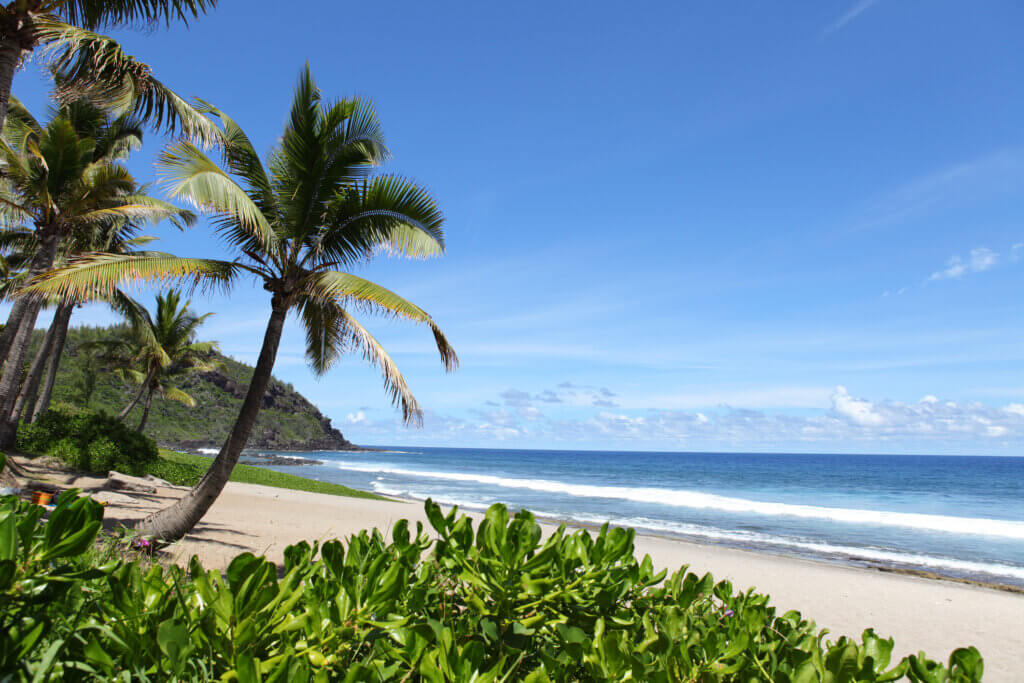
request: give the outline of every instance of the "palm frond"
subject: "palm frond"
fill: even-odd
[[[115,39],[63,21],[52,15],[39,17],[36,24],[39,43],[44,45],[43,54],[60,74],[58,98],[67,101],[85,97],[99,105],[126,114],[131,114],[170,135],[182,134],[206,146],[216,145],[220,138],[220,130],[188,102],[153,76],[151,68],[125,52]]]
[[[373,282],[351,274],[335,271],[327,271],[308,275],[305,292],[314,299],[324,301],[334,301],[343,306],[352,303],[374,313],[399,317],[429,326],[432,332],[444,366],[447,371],[454,371],[458,366],[458,357],[442,330],[427,312],[395,293]]]
[[[179,229],[184,229],[194,224],[197,218],[193,212],[180,208],[172,204],[144,195],[135,195],[121,198],[124,204],[90,211],[76,218],[75,222],[84,225],[97,223],[102,224],[107,224],[113,221],[128,221],[136,224],[143,223],[158,223],[166,219]],[[157,238],[149,238],[150,242]]]
[[[194,408],[196,406],[196,402],[194,398],[180,389],[173,387],[165,387],[162,392],[164,398],[170,400],[183,404],[190,408]]]
[[[143,235],[124,240],[122,243],[125,248],[132,248],[144,246],[154,242],[159,241],[160,238],[152,235]]]
[[[265,217],[269,219],[278,215],[277,200],[269,177],[253,145],[241,127],[230,117],[214,105],[199,99],[200,111],[218,118],[223,126],[222,140],[222,150],[230,172],[245,180],[249,187],[251,197]]]
[[[82,256],[72,261],[67,265],[36,277],[21,291],[26,294],[50,294],[78,302],[107,299],[118,289],[128,285],[175,284],[190,289],[200,287],[207,289],[229,286],[238,275],[238,264],[220,260],[178,257],[164,254],[145,255],[96,253]]]
[[[9,97],[7,113],[7,119],[18,126],[18,128],[38,135],[42,133],[42,127],[24,104],[13,93]],[[7,128],[10,124],[5,120],[4,129],[5,138],[8,134]]]
[[[104,26],[113,26],[131,24],[153,25],[161,22],[170,25],[172,21],[178,21],[187,25],[190,19],[195,18],[216,7],[218,0],[52,0],[44,3],[43,11],[55,11],[71,23],[94,28]]]
[[[307,297],[299,302],[300,315],[307,338],[307,357],[317,374],[324,374],[342,354],[351,351],[359,352],[363,359],[379,368],[384,382],[385,391],[392,403],[401,409],[404,422],[418,426],[422,424],[422,410],[396,364],[380,343],[353,317],[336,302],[315,300]]]
[[[143,384],[146,380],[147,374],[131,368],[118,368],[117,372],[123,380],[132,382],[139,385]]]
[[[186,142],[166,148],[156,163],[171,196],[188,202],[199,209],[214,212],[222,217],[220,230],[232,244],[243,247],[251,243],[266,252],[275,252],[277,244],[277,237],[260,208],[236,181],[195,146]]]
[[[445,249],[443,228],[444,216],[428,192],[406,178],[390,175],[381,175],[338,193],[328,208],[327,227],[311,250],[320,259],[348,264],[381,252],[413,258],[425,258],[443,253]]]

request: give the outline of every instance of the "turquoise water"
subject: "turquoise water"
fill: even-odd
[[[609,452],[429,448],[396,448],[374,453],[308,453],[322,464],[278,469],[387,494],[457,504],[468,509],[482,509],[496,501],[543,516],[583,523],[611,522],[651,533],[853,564],[921,569],[945,575],[1024,586],[1024,458],[921,456]]]

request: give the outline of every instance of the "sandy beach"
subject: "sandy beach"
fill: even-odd
[[[718,579],[730,579],[737,588],[754,587],[769,594],[780,611],[796,609],[830,630],[835,639],[844,634],[859,636],[865,628],[874,627],[877,633],[895,638],[897,657],[921,650],[942,661],[957,646],[976,645],[985,657],[987,681],[1020,681],[1024,675],[1024,595],[971,585],[804,560],[664,538],[640,535],[637,539],[637,555],[650,554],[657,567],[673,570],[686,563],[697,573],[710,572]],[[421,505],[402,501],[379,501],[331,496],[231,482],[193,533],[169,549],[168,560],[184,561],[196,553],[207,567],[223,567],[238,553],[250,551],[280,562],[284,547],[298,541],[343,538],[355,532],[374,527],[386,530],[401,518],[422,522],[429,529]],[[106,517],[109,527],[131,523],[151,511],[174,501],[185,489],[159,488],[155,494],[125,493],[100,489],[104,480],[79,477],[60,482],[89,490],[96,499],[109,503]]]

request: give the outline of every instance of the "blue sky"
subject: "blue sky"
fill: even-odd
[[[1019,35],[1024,5],[993,1],[981,7],[921,0],[833,0],[817,3],[644,3],[624,12],[621,3],[318,3],[307,12],[282,12],[280,3],[222,1],[219,9],[187,30],[117,34],[167,85],[216,103],[242,124],[259,149],[269,149],[280,133],[297,73],[307,59],[327,96],[358,94],[374,98],[395,159],[387,169],[414,177],[430,188],[447,214],[448,255],[428,262],[379,261],[362,271],[426,308],[443,325],[461,355],[461,370],[445,376],[425,330],[387,321],[365,321],[398,361],[427,413],[423,430],[402,428],[374,370],[353,357],[320,381],[303,365],[303,336],[293,320],[287,330],[275,374],[303,391],[357,443],[522,447],[1018,454],[1024,430],[1024,90]],[[218,312],[203,331],[233,357],[254,361],[269,308],[266,293],[244,282],[229,297],[194,298],[196,310]],[[190,255],[219,255],[222,249],[205,223],[185,234],[158,228],[164,249]],[[46,85],[32,64],[15,80],[15,91],[39,111]],[[132,165],[149,179],[160,137],[152,136]],[[111,320],[100,308],[80,312],[79,323]]]

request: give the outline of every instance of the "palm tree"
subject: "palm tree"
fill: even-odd
[[[52,269],[62,243],[70,236],[126,221],[138,224],[168,220],[182,228],[194,222],[196,215],[147,195],[120,161],[141,144],[141,130],[133,117],[112,118],[88,102],[80,101],[59,107],[44,128],[13,96],[0,145],[0,224],[11,227],[30,226],[37,246],[25,274],[30,279]],[[6,360],[0,382],[0,448],[12,445],[18,424],[10,418],[24,374],[24,364],[30,338],[43,299],[38,294],[18,297],[0,340],[0,350],[7,347]]]
[[[139,390],[117,418],[124,420],[144,397],[144,410],[136,431],[142,432],[148,419],[154,394],[193,407],[197,404],[193,398],[174,385],[174,379],[195,372],[209,372],[222,366],[213,355],[218,349],[217,342],[195,342],[196,329],[213,313],[197,316],[190,309],[190,301],[181,302],[181,293],[174,289],[163,295],[158,295],[155,317],[139,304],[123,307],[127,324],[115,338],[93,342],[94,346],[103,350],[102,360],[117,367],[122,374],[139,384]]]
[[[9,418],[16,422],[24,417],[30,423],[48,409],[58,369],[62,359],[70,321],[77,304],[69,300],[57,300],[54,317],[27,375]],[[136,249],[153,241],[156,237],[136,236],[141,226],[130,219],[120,219],[107,224],[86,226],[70,235],[62,244],[60,260],[65,261],[72,256],[88,252],[101,251],[112,253],[148,253]],[[38,247],[33,230],[20,229],[0,232],[0,250],[8,252],[5,260],[9,267],[22,268],[22,281],[25,266],[30,263]],[[122,292],[116,292],[113,298],[106,302],[117,314],[138,306]],[[9,289],[16,291],[17,285],[13,282]],[[142,192],[140,187],[135,194]]]
[[[230,286],[241,275],[253,276],[270,294],[271,311],[257,363],[237,419],[223,447],[198,485],[178,502],[143,521],[139,529],[158,538],[174,540],[189,532],[219,495],[248,440],[272,372],[287,314],[295,310],[306,332],[306,357],[316,375],[325,374],[345,352],[358,352],[381,369],[386,390],[409,424],[422,422],[422,412],[398,368],[382,346],[351,313],[350,309],[402,318],[430,326],[445,369],[454,370],[458,358],[440,328],[424,310],[377,284],[342,270],[357,267],[382,252],[409,257],[428,257],[444,253],[443,216],[426,190],[399,176],[371,172],[389,156],[372,103],[354,99],[324,102],[307,66],[301,75],[282,137],[264,165],[240,126],[213,106],[206,108],[223,126],[224,169],[187,141],[166,149],[158,163],[173,196],[190,202],[213,215],[222,236],[238,255],[233,261],[189,258],[143,257],[98,254],[41,277],[30,287],[33,291],[75,297],[96,296],[126,282],[181,282],[193,286]]]
[[[150,68],[124,53],[116,41],[93,30],[105,28],[168,25],[177,21],[185,24],[216,6],[217,0],[11,0],[0,6],[0,127],[5,122],[14,75],[20,64],[32,54],[39,53],[66,76],[63,82],[64,94],[88,92],[93,96],[135,111],[165,127],[170,133],[177,129],[204,137],[209,131],[206,121],[182,99],[152,76]]]

